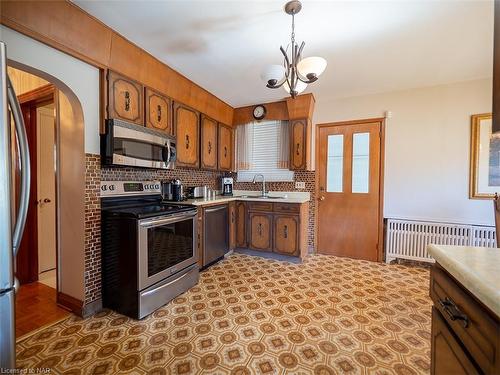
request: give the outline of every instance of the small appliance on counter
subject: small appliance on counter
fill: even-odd
[[[190,187],[186,188],[186,195],[188,199],[192,199],[201,198],[207,197],[208,187],[208,186],[204,185],[206,186]]]
[[[163,199],[168,201],[172,201],[179,202],[185,199],[184,195],[183,186],[180,180],[175,179],[170,181],[163,181],[161,191]]]
[[[222,180],[222,191],[221,195],[224,196],[232,196],[233,194],[233,178],[231,177],[223,177]]]

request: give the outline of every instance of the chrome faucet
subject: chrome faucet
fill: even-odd
[[[255,184],[258,176],[259,178],[259,175],[262,179],[262,197],[267,197],[268,195],[266,191],[266,183],[265,178],[263,174],[255,174],[253,179],[253,183]]]

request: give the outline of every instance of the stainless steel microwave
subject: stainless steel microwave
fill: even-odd
[[[121,120],[112,119],[106,121],[105,128],[105,134],[101,134],[101,161],[103,166],[123,166],[162,169],[172,169],[175,167],[176,155],[176,146],[174,138],[162,132],[132,124]]]

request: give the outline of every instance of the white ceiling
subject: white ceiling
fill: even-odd
[[[317,82],[309,86],[305,92],[313,92],[316,97],[345,97],[413,88],[490,77],[492,73],[493,13],[493,1],[472,0],[464,1],[443,0],[391,1],[321,1],[303,0],[303,12],[296,16],[296,40],[306,42],[304,56],[322,55],[328,62],[328,67]],[[235,107],[280,99],[286,96],[283,89],[269,90],[260,79],[260,72],[266,64],[281,63],[279,46],[289,43],[291,18],[282,11],[285,1],[202,0],[150,1],[103,1],[73,0],[76,4],[167,64],[231,105]]]

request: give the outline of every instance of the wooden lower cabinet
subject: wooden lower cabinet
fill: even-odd
[[[236,202],[231,202],[228,204],[229,229],[229,246],[230,250],[234,249],[236,246],[236,233],[237,229],[236,218]]]
[[[247,213],[246,206],[245,202],[237,201],[235,204],[235,218],[236,222],[235,235],[235,246],[241,248],[247,247],[246,218]]]
[[[267,251],[289,256],[294,256],[304,258],[307,254],[308,205],[307,204],[260,202],[251,201],[246,203],[248,225],[247,234],[248,248],[256,250]],[[246,247],[241,245],[237,242],[237,247]]]
[[[433,349],[432,354],[432,365],[431,374],[451,374],[455,375],[476,374],[477,371],[473,363],[466,354],[439,312],[433,306],[432,311],[432,328],[431,339]]]
[[[299,255],[299,216],[283,215],[274,215],[274,246],[273,248],[274,252],[286,255],[297,256]]]
[[[461,284],[446,271],[437,262],[431,269],[430,296],[434,304],[432,311],[431,368],[431,374],[435,375],[462,374],[500,374],[500,318],[479,301]]]
[[[253,212],[249,214],[249,246],[251,249],[268,251],[272,249],[272,223],[273,219],[272,214],[263,213],[257,212]]]

